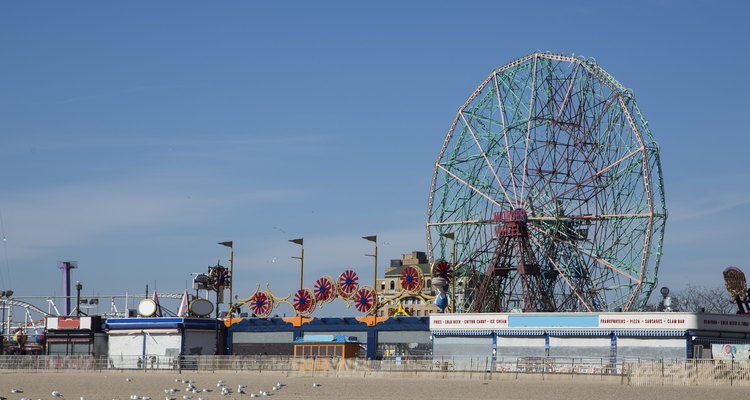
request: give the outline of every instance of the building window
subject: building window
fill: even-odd
[[[396,281],[392,280],[390,282],[390,290],[395,290],[395,282]]]
[[[417,310],[416,313],[417,316],[420,316],[421,315],[421,311],[419,310]]]
[[[427,279],[427,288],[431,288],[431,279]]]

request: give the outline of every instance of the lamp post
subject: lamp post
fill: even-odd
[[[0,301],[2,301],[2,321],[0,321],[0,354],[4,354],[5,329],[6,324],[5,317],[6,313],[7,303],[9,299],[14,293],[11,289],[7,291],[0,291]]]
[[[299,290],[303,290],[303,281],[304,259],[304,253],[303,238],[299,238],[297,239],[293,239],[288,241],[301,246],[301,252],[299,257],[294,257],[291,258],[300,260],[300,279]],[[301,321],[301,315],[299,311],[297,311],[297,315]]]
[[[452,293],[451,296],[451,307],[454,314],[457,310],[455,300],[455,289],[457,277],[456,278],[455,259],[455,253],[456,249],[455,242],[455,235],[453,232],[441,233],[440,236],[445,238],[451,240],[452,244],[451,259],[452,277],[451,288]]]
[[[379,306],[379,300],[377,288],[377,238],[376,234],[371,236],[365,236],[361,238],[374,243],[374,254],[364,254],[374,258],[374,269],[373,284],[373,288],[375,296],[375,308],[373,313],[377,319],[377,314]]]
[[[225,242],[221,242],[217,244],[230,248],[229,267],[229,292],[228,311],[228,315],[231,322],[232,314],[232,306],[233,294],[232,290],[233,280],[233,241],[229,241]],[[218,303],[217,308],[218,310]]]
[[[80,293],[83,287],[79,280],[76,282],[77,298],[76,315],[79,316],[81,315],[80,306],[81,302]]]

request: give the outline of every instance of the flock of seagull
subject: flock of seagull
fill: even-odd
[[[271,396],[273,392],[280,390],[287,385],[277,382],[271,389],[271,391],[259,390],[256,394],[255,392],[247,393],[247,385],[239,384],[235,390],[230,389],[223,380],[218,380],[216,385],[217,389],[222,396],[228,396],[232,394],[241,395],[247,395],[251,398]],[[182,383],[187,385],[181,398],[183,400],[193,400],[196,395],[198,396],[196,400],[208,400],[208,397],[201,397],[206,393],[211,393],[212,389],[206,388],[198,389],[193,380],[175,379],[175,383]],[[180,392],[180,389],[173,388],[164,389],[165,396],[165,400],[179,400],[175,393]],[[128,398],[131,400],[151,400],[151,397],[133,394]],[[54,390],[50,393],[53,398],[67,399],[60,391]],[[23,389],[13,388],[10,393],[17,394],[24,393]],[[321,386],[318,382],[311,385],[316,388]],[[126,382],[132,382],[132,378],[126,378]],[[0,400],[6,400],[8,398],[0,396]],[[32,399],[24,397],[20,400],[32,400]],[[79,400],[86,400],[83,396]]]

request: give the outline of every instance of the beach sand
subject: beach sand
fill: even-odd
[[[91,399],[130,399],[130,395],[147,396],[154,400],[166,399],[164,390],[170,388],[180,389],[169,397],[181,400],[186,394],[195,399],[250,399],[250,392],[269,391],[272,399],[408,399],[417,400],[450,399],[470,400],[491,399],[527,400],[576,399],[615,399],[620,400],[641,399],[678,400],[729,398],[747,398],[750,394],[750,387],[667,386],[633,387],[613,381],[574,379],[537,379],[511,380],[452,379],[401,377],[335,377],[287,376],[283,373],[231,372],[172,373],[162,372],[107,371],[96,373],[80,372],[0,373],[0,396],[11,400],[30,399],[51,399],[53,390],[60,391],[68,400]],[[211,392],[195,394],[185,391],[187,384],[175,380],[192,380],[198,389],[209,388]],[[217,380],[223,380],[232,391],[232,395],[222,396],[217,385]],[[246,394],[235,393],[239,384],[247,385]],[[270,390],[278,381],[286,385],[277,391]],[[24,393],[10,393],[13,388],[22,389]],[[313,387],[313,383],[319,383],[320,387]]]

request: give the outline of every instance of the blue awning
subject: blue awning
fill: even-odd
[[[220,325],[220,321],[209,318],[185,318],[175,317],[171,318],[151,317],[146,318],[111,318],[107,320],[106,325],[109,330],[130,329],[211,329],[215,329]]]
[[[432,334],[436,335],[447,336],[487,336],[492,334],[492,330],[433,330]]]

